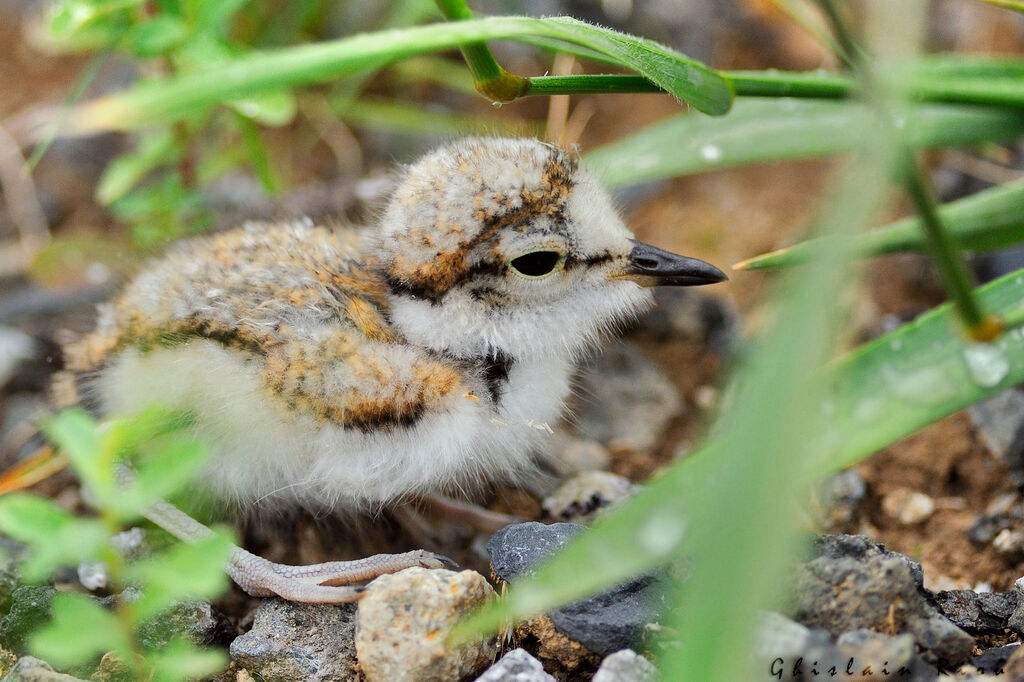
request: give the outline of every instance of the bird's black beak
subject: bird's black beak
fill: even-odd
[[[632,280],[644,286],[693,286],[717,283],[729,279],[722,271],[707,262],[694,258],[678,255],[641,242],[633,241],[634,245],[629,255],[625,271],[618,276]]]

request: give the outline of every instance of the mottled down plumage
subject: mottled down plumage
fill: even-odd
[[[310,223],[256,224],[184,242],[146,266],[116,301],[102,308],[96,330],[66,348],[67,368],[54,385],[59,402],[83,401],[101,412],[133,413],[153,403],[194,413],[196,431],[210,444],[211,456],[200,481],[213,495],[238,504],[297,504],[316,509],[359,510],[378,506],[406,495],[444,490],[521,471],[562,410],[574,364],[607,328],[651,304],[650,287],[701,265],[698,284],[723,278],[713,267],[645,246],[644,259],[602,188],[568,152],[533,140],[470,138],[439,149],[407,168],[378,226],[362,230],[316,226]]]

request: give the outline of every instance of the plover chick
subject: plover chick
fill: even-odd
[[[146,266],[115,302],[102,308],[96,330],[66,348],[67,371],[58,377],[56,394],[94,406],[99,413],[130,414],[154,403],[193,414],[195,432],[209,444],[210,456],[198,481],[211,495],[239,506],[296,505],[316,510],[368,511],[409,496],[453,489],[522,472],[562,411],[576,363],[604,334],[652,304],[651,285],[689,286],[719,282],[726,277],[714,266],[635,241],[604,190],[571,153],[532,139],[468,138],[430,152],[404,172],[377,227],[368,230],[328,229],[307,223],[257,224],[184,242]],[[423,551],[305,567],[279,566],[236,548],[228,571],[251,594],[336,603],[358,597],[358,589],[342,584],[413,565],[440,566],[437,558]],[[160,503],[147,516],[187,541],[209,531],[173,507]]]

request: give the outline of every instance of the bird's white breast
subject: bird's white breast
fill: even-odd
[[[411,426],[368,431],[343,427],[290,411],[265,393],[258,359],[242,351],[226,348],[210,340],[194,339],[182,345],[141,353],[131,348],[113,359],[98,381],[99,398],[105,412],[132,414],[155,402],[171,409],[191,410],[196,416],[196,433],[208,443],[211,452],[200,482],[214,497],[242,506],[270,507],[297,503],[308,508],[358,511],[375,508],[408,494],[433,492],[505,477],[529,468],[530,453],[541,445],[560,415],[569,387],[571,364],[566,358],[550,357],[512,364],[496,411],[485,399],[459,398],[445,410],[429,411]]]

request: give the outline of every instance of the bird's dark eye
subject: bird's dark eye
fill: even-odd
[[[562,252],[549,250],[541,250],[524,254],[510,261],[509,265],[516,273],[529,278],[539,278],[549,275],[564,263],[564,258]]]

